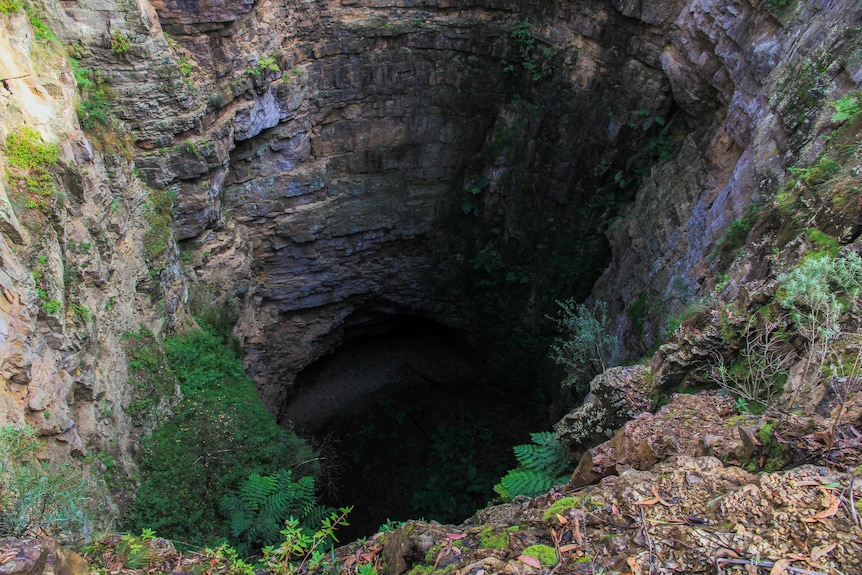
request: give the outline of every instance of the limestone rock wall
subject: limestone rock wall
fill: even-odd
[[[514,2],[489,2],[376,3],[336,4],[325,2],[239,4],[229,9],[203,4],[193,13],[169,2],[153,4],[178,62],[192,63],[188,81],[199,96],[197,125],[191,130],[168,122],[181,99],[164,111],[163,134],[155,135],[143,123],[133,127],[139,143],[138,168],[152,185],[175,191],[176,232],[183,243],[189,276],[238,314],[236,333],[244,339],[248,364],[268,405],[277,410],[297,371],[338,344],[345,328],[369,315],[401,313],[425,315],[452,327],[476,330],[475,299],[462,274],[476,267],[475,254],[495,242],[518,244],[523,253],[555,216],[560,218],[557,243],[567,244],[565,226],[581,227],[594,269],[605,250],[601,228],[609,213],[602,205],[584,210],[599,183],[611,180],[615,172],[632,169],[633,144],[647,140],[638,118],[665,115],[671,109],[670,86],[660,69],[660,32],[599,2],[575,6],[550,4],[533,15],[532,31],[555,72],[550,79],[532,80],[521,71],[523,57],[510,29],[528,18]],[[541,318],[549,302],[533,307],[520,293],[511,299],[518,320],[530,324]],[[487,182],[472,220],[461,213],[465,187],[480,179]],[[570,271],[581,295],[597,272]],[[114,76],[119,90],[125,78]],[[644,41],[628,43],[628,35]]]
[[[127,362],[122,341],[125,332],[136,332],[143,326],[161,334],[181,306],[184,286],[176,269],[145,262],[142,245],[147,232],[148,190],[134,177],[131,155],[112,148],[100,153],[80,129],[74,112],[75,80],[65,52],[56,40],[38,40],[25,13],[0,15],[2,54],[0,61],[0,136],[4,177],[0,181],[0,291],[0,423],[30,423],[46,440],[45,458],[58,460],[101,454],[112,457],[121,467],[132,468],[131,457],[141,430],[134,430],[126,410],[132,395],[127,383]],[[29,195],[14,181],[6,150],[6,136],[27,127],[37,130],[43,141],[59,147],[59,162],[48,167],[56,192],[41,198]]]
[[[491,342],[511,331],[510,321],[529,333],[543,330],[541,319],[558,297],[583,296],[609,260],[610,265],[593,289],[593,298],[608,300],[622,356],[642,353],[659,334],[668,313],[714,284],[717,266],[709,257],[717,241],[752,200],[782,182],[785,167],[805,154],[826,101],[854,86],[854,6],[843,2],[801,4],[779,18],[764,3],[681,0],[655,5],[626,2],[546,2],[527,9],[506,0],[476,2],[275,2],[198,3],[195,10],[167,1],[126,13],[130,37],[139,30],[125,69],[110,67],[119,113],[137,137],[137,168],[151,185],[175,192],[176,233],[183,242],[188,276],[236,315],[250,370],[273,411],[281,405],[297,371],[339,344],[346,326],[370,314],[419,313],[450,326],[489,333]],[[505,327],[482,322],[483,290],[507,292]],[[475,200],[475,219],[465,218],[464,190],[477,180],[487,183]],[[527,21],[536,46],[527,52],[510,30]],[[482,267],[507,279],[496,283],[463,279]],[[527,59],[553,73],[541,78],[521,69]],[[647,311],[634,323],[631,305],[639,299]],[[97,42],[90,41],[93,58],[101,58]],[[485,315],[500,323],[492,305]],[[143,89],[158,95],[142,102]],[[607,225],[622,213],[607,238]]]
[[[614,255],[610,265],[593,289],[593,298],[608,301],[620,341],[619,358],[643,354],[662,334],[666,318],[714,288],[723,264],[715,249],[734,220],[742,218],[748,205],[774,192],[784,181],[787,167],[809,163],[825,145],[820,135],[832,129],[829,119],[835,111],[828,103],[861,86],[862,76],[858,30],[860,15],[858,2],[799,2],[777,16],[761,2],[718,2],[699,0],[687,3],[675,14],[660,57],[662,70],[671,84],[674,100],[686,114],[690,129],[674,158],[653,167],[628,215],[616,224],[609,235]],[[748,277],[732,277],[735,283],[763,277],[764,267],[756,264]],[[636,18],[646,19],[639,5],[622,5],[620,9]]]
[[[538,333],[555,297],[584,296],[610,260],[592,295],[609,302],[624,356],[643,353],[677,303],[712,288],[717,267],[709,256],[719,238],[750,201],[781,183],[785,167],[816,152],[818,127],[830,113],[826,102],[859,85],[858,6],[850,1],[799,3],[779,18],[762,2],[712,0],[544,2],[527,7],[511,0],[361,1],[103,2],[45,3],[44,18],[85,67],[99,71],[111,91],[113,113],[134,142],[134,164],[115,150],[95,151],[75,128],[70,102],[73,80],[64,59],[27,78],[6,79],[4,130],[11,130],[29,113],[46,138],[63,143],[71,200],[62,217],[35,235],[9,209],[3,210],[5,315],[4,370],[8,419],[29,417],[58,438],[85,421],[95,430],[101,413],[117,413],[101,434],[114,433],[127,390],[119,334],[182,310],[187,277],[192,294],[230,315],[248,353],[247,364],[271,410],[279,411],[298,371],[338,345],[348,331],[385,315],[416,314],[499,341],[498,334]],[[132,171],[150,186],[174,197],[174,231],[183,252],[152,277],[141,253],[148,193]],[[42,313],[31,275],[35,253],[43,255],[55,295],[95,311],[93,323],[80,323]],[[33,61],[24,16],[3,16],[12,49]],[[78,259],[83,287],[71,296],[63,272]],[[28,391],[35,376],[54,385],[45,394]],[[529,28],[532,46],[511,34],[518,24]],[[649,303],[639,322],[633,322],[633,302]],[[118,33],[129,41],[128,50],[111,50]]]

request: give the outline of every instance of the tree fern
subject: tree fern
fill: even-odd
[[[532,444],[514,445],[513,450],[519,464],[518,468],[509,471],[493,489],[504,501],[508,501],[519,495],[534,497],[546,492],[552,487],[565,482],[569,478],[564,474],[567,470],[566,452],[556,439],[552,432],[541,432],[531,434]]]
[[[231,533],[236,542],[237,549],[246,552],[256,547],[277,544],[280,532],[288,518],[294,518],[313,532],[320,525],[312,521],[330,515],[332,509],[317,506],[314,483],[314,479],[308,475],[293,482],[291,471],[282,469],[271,475],[251,474],[234,493],[219,500],[219,510],[229,520]]]

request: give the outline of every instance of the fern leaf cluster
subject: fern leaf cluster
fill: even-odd
[[[566,467],[566,451],[557,440],[552,432],[540,432],[531,434],[532,444],[514,445],[513,450],[520,466],[530,470],[542,472],[556,477],[564,472]]]
[[[221,513],[229,518],[232,536],[237,539],[245,550],[256,547],[276,544],[279,540],[279,534],[287,519],[293,518],[312,530],[318,526],[321,519],[330,515],[331,509],[317,505],[315,493],[314,478],[305,475],[294,482],[291,471],[282,469],[271,475],[251,474],[240,486],[236,492],[221,499],[219,505]]]
[[[509,501],[519,495],[534,497],[546,492],[554,486],[565,482],[568,478],[565,473],[567,469],[566,452],[552,432],[538,432],[530,435],[533,443],[513,446],[513,450],[519,465],[516,469],[509,471],[493,489],[505,501]]]

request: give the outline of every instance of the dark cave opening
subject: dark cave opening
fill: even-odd
[[[529,442],[529,433],[548,428],[547,402],[525,391],[517,392],[499,385],[494,371],[452,330],[426,319],[402,315],[379,318],[347,330],[344,344],[300,373],[281,420],[286,425],[290,421],[296,430],[322,448],[322,472],[318,485],[324,503],[337,507],[353,505],[349,526],[339,530],[345,541],[372,534],[385,522],[420,518],[458,524],[494,498],[493,487],[507,470],[515,466],[512,445]]]

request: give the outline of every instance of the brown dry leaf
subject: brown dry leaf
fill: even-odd
[[[638,564],[636,560],[633,556],[627,557],[627,564],[631,570],[632,575],[643,575],[643,570]]]
[[[771,570],[769,575],[784,575],[792,562],[788,559],[784,558],[779,560],[775,562]]]
[[[555,515],[557,519],[561,525],[566,525],[568,522],[568,520],[560,514],[559,513]]]
[[[531,556],[521,555],[517,559],[522,562],[537,569],[541,569],[541,562],[536,558]]]
[[[815,514],[812,518],[803,518],[802,522],[813,523],[818,521],[835,515],[840,505],[840,498],[836,497],[832,492],[824,489],[824,492],[828,493],[830,498],[830,503],[828,508]]]
[[[565,553],[578,550],[581,549],[579,545],[572,544],[568,544],[560,547],[560,551],[561,553]]]
[[[831,544],[814,547],[811,551],[811,559],[815,562],[819,563],[821,559],[827,555],[838,546],[836,542]]]
[[[583,535],[581,531],[579,516],[575,516],[573,522],[571,530],[573,539],[580,544],[584,544],[584,539]]]
[[[657,483],[655,483],[652,488],[652,492],[655,497],[651,499],[635,502],[632,504],[636,505],[640,505],[651,506],[659,503],[664,506],[670,506],[671,504],[663,500],[660,496]]]

